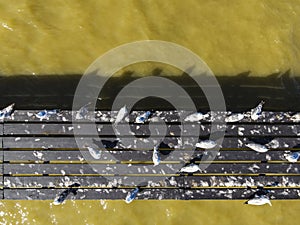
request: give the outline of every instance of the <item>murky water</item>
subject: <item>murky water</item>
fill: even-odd
[[[115,0],[105,1],[91,0],[87,1],[75,0],[9,0],[0,0],[0,74],[5,75],[30,74],[38,75],[47,74],[79,74],[84,72],[94,59],[109,50],[119,45],[138,40],[153,39],[169,41],[185,46],[199,55],[217,75],[233,75],[250,70],[253,75],[262,76],[276,72],[283,72],[290,69],[293,75],[300,75],[300,28],[299,24],[300,0],[285,1],[259,0],[227,1],[229,0],[149,1],[134,0],[123,1]],[[258,224],[297,224],[294,220],[298,214],[300,207],[299,201],[274,201],[273,206],[254,207],[243,205],[243,201],[136,201],[129,205],[121,201],[84,201],[68,201],[62,206],[51,206],[50,201],[2,201],[0,205],[0,224],[7,224],[152,224]],[[147,67],[135,68],[141,74],[147,71]]]
[[[127,224],[134,225],[149,225],[162,224],[166,225],[195,224],[203,224],[207,225],[224,224],[233,225],[237,224],[250,225],[263,225],[270,224],[274,225],[291,224],[297,224],[297,217],[300,207],[299,201],[273,201],[273,206],[262,206],[262,207],[243,205],[243,201],[205,201],[152,201],[136,201],[128,205],[122,201],[67,201],[63,206],[52,206],[49,201],[18,201],[18,203],[11,201],[5,201],[1,203],[0,220],[0,224],[84,224],[123,225]]]
[[[11,0],[9,5],[6,0],[0,0],[0,73],[5,75],[26,74],[57,74],[82,73],[92,61],[107,51],[119,45],[138,40],[155,39],[169,41],[185,46],[199,55],[217,75],[232,75],[250,70],[252,74],[261,76],[290,69],[295,74],[300,74],[300,29],[299,22],[300,0],[283,1],[265,0],[236,0],[232,1],[224,0],[212,0],[164,1],[152,0],[148,1],[138,0],[121,1],[117,0],[102,1],[94,0],[83,1],[77,0],[26,0]]]

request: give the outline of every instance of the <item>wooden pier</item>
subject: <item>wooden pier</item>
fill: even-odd
[[[57,115],[50,116],[48,120],[39,120],[35,115],[38,111],[21,111],[16,110],[11,119],[6,119],[0,123],[1,153],[1,170],[0,193],[3,199],[53,199],[71,184],[76,183],[80,184],[77,195],[68,197],[74,199],[125,199],[127,193],[135,188],[135,185],[118,183],[118,179],[129,177],[155,177],[159,182],[145,183],[136,199],[247,199],[261,187],[270,191],[270,199],[298,199],[300,195],[300,162],[290,163],[282,156],[288,151],[300,151],[300,123],[290,121],[291,112],[263,112],[262,116],[256,121],[246,118],[241,121],[224,125],[220,125],[220,129],[226,130],[224,140],[218,155],[211,163],[205,170],[191,174],[183,174],[176,171],[172,173],[166,173],[168,166],[190,161],[185,156],[187,150],[175,149],[180,153],[178,158],[168,155],[172,149],[168,147],[169,142],[176,146],[181,134],[181,130],[178,112],[166,111],[153,113],[165,121],[167,128],[164,145],[160,145],[162,173],[153,173],[152,150],[140,148],[136,149],[127,148],[120,142],[114,143],[116,136],[112,127],[116,112],[96,112],[94,121],[77,121],[72,124],[72,111],[62,111]],[[88,161],[82,155],[82,151],[88,150],[78,148],[74,135],[74,126],[84,127],[88,123],[95,123],[101,139],[111,144],[105,149],[101,149],[102,155],[101,159]],[[132,112],[128,118],[132,135],[136,135],[136,146],[143,146],[143,142],[150,135],[148,124],[135,124],[134,119],[139,112]],[[190,140],[207,139],[211,132],[211,117],[201,121],[200,128],[200,136],[184,135],[187,144]],[[265,153],[258,153],[246,147],[244,143],[251,142],[264,144],[276,139],[278,146]],[[95,164],[102,164],[110,168],[120,165],[127,165],[130,169],[130,174],[116,174],[109,170],[95,171],[89,166]],[[190,145],[195,157],[211,150],[195,149]],[[108,161],[105,157],[105,152],[114,156],[116,161]],[[82,134],[82,139],[89,138],[91,134],[85,130]],[[153,122],[152,126],[164,126],[159,122]]]

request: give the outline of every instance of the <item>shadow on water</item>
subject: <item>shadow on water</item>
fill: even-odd
[[[264,109],[278,111],[300,111],[300,104],[298,104],[300,97],[300,77],[292,77],[289,70],[284,73],[277,73],[262,77],[251,77],[249,71],[233,76],[218,76],[217,79],[223,92],[227,109],[233,111],[243,111],[253,107],[261,100],[265,100],[266,103]],[[38,76],[26,75],[21,75],[17,76],[6,76],[0,77],[0,81],[1,94],[0,105],[3,107],[15,101],[17,109],[40,109],[49,108],[72,109],[73,98],[77,85],[83,75],[42,75]],[[99,95],[102,99],[97,106],[100,110],[110,110],[113,102],[118,93],[128,84],[137,79],[133,71],[126,71],[122,76],[109,78]],[[198,87],[195,81],[186,74],[179,76],[164,76],[180,85],[191,96],[198,109],[204,112],[209,110],[208,104],[205,96],[200,87]],[[175,109],[172,105],[161,98],[150,98],[140,100],[135,106],[135,110],[143,110],[147,109],[160,110],[166,110]],[[92,87],[87,87],[87,96],[89,92],[98,92],[97,84]],[[162,70],[158,68],[153,71],[151,75],[156,76],[160,76]],[[139,88],[146,88],[144,87],[135,87],[137,95],[133,96],[126,96],[129,98],[134,98],[138,99]],[[147,88],[156,89],[159,93],[161,87],[151,87],[150,84]],[[90,100],[83,95],[83,102]],[[177,98],[183,98],[183,96],[173,96]],[[214,86],[209,86],[213,90]],[[164,91],[168,90],[165,86]],[[102,79],[98,76],[97,79]]]

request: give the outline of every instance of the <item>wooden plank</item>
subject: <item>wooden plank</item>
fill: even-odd
[[[276,176],[229,176],[231,175],[225,176],[204,176],[199,175],[195,176],[185,176],[185,187],[248,187],[252,187],[256,186],[261,187],[279,187],[284,188],[289,187],[293,187],[297,188],[300,187],[300,176],[284,176],[282,175]]]
[[[161,188],[159,189],[146,189],[139,193],[138,194],[136,200],[154,199],[155,200],[167,199],[178,200],[185,200],[218,199],[247,199],[258,190],[240,189],[171,189],[165,189]],[[52,200],[64,190],[61,189],[4,189],[4,199],[17,200],[25,199],[36,200]],[[128,192],[134,189],[79,189],[76,196],[70,194],[67,199],[74,199],[78,200],[83,199],[87,200],[88,199],[125,199]],[[270,197],[272,199],[298,199],[300,194],[299,189],[275,189],[271,190]]]
[[[4,124],[4,134],[12,136],[23,135],[74,135],[74,126],[77,134],[86,135],[93,135],[94,133],[89,129],[92,124],[87,124],[79,123],[75,124],[65,123],[56,123],[58,124],[46,123],[42,124],[38,123],[12,123],[8,124]],[[270,136],[274,137],[287,136],[292,136],[296,137],[300,135],[300,125],[288,125],[280,124],[282,125],[268,124],[229,124],[216,127],[219,129],[226,129],[225,136]],[[120,124],[117,129],[121,135],[133,135],[131,134],[146,136],[150,135],[151,133],[148,124],[130,124],[130,131],[127,125]],[[166,130],[166,136],[194,136],[194,133],[188,133],[184,126],[193,126],[189,125],[181,126],[177,124],[164,125],[159,123],[153,123],[152,126],[159,130]],[[100,136],[115,136],[115,132],[111,124],[95,124],[96,128]],[[208,124],[204,125],[199,125],[200,128],[199,133],[200,136],[208,136],[211,131],[211,126]],[[195,130],[196,128],[191,129]]]
[[[180,164],[162,164],[155,168],[152,163],[148,165],[142,164],[69,164],[4,164],[4,174],[63,174],[96,174],[97,172],[100,174],[117,174],[121,175],[138,174],[141,176],[144,174],[156,174],[161,175],[178,173],[180,169]],[[281,173],[293,174],[299,174],[300,164],[288,164],[290,163],[282,164],[254,163],[235,163],[231,164],[213,163],[206,168],[202,169],[202,173],[233,174],[251,174],[272,173],[283,174]],[[206,164],[201,164],[200,168],[206,167]]]
[[[262,123],[260,122],[267,123],[293,123],[290,118],[296,112],[281,112],[263,111],[261,116],[258,120],[254,121],[256,123]],[[11,123],[11,121],[18,122],[26,122],[31,121],[40,122],[40,119],[36,118],[35,114],[39,112],[39,110],[15,110],[15,111],[12,117],[4,120]],[[194,112],[191,111],[156,111],[153,113],[153,117],[158,117],[167,122],[179,122],[179,116],[177,115],[182,115],[183,118]],[[117,111],[95,111],[95,122],[113,122],[117,114]],[[43,120],[44,123],[51,122],[63,122],[72,121],[72,111],[62,110],[58,115],[52,116],[47,120]],[[224,115],[228,113],[222,112],[214,112],[212,117],[210,116],[200,122],[210,122],[214,119],[218,119],[220,117],[217,115]],[[128,120],[133,122],[137,116],[143,113],[142,111],[134,111],[129,114]],[[247,117],[237,123],[246,123],[253,122],[250,118],[246,116]]]
[[[136,184],[133,178],[131,182],[126,180],[125,184],[119,182],[121,178],[117,176],[113,177],[93,176],[19,176],[21,177],[15,176],[5,176],[4,179],[4,183],[6,188],[19,188],[24,187],[28,188],[39,187],[55,188],[59,187],[63,188],[73,183],[79,183],[82,187],[86,187],[97,188],[95,187],[104,188],[121,187],[125,185],[128,186],[135,186]],[[152,183],[152,186],[157,186],[174,187],[174,184],[179,187],[184,185],[184,180],[187,179],[183,176],[177,176],[171,177],[167,176],[165,177],[163,176],[158,179],[155,177],[151,178],[148,177],[150,181],[153,180],[157,180],[157,183]],[[167,181],[171,180],[171,182]]]
[[[4,156],[4,161],[74,161],[84,161],[85,159],[90,160],[101,161],[110,160],[112,156],[116,161],[130,161],[134,162],[139,161],[151,161],[153,152],[152,150],[117,150],[113,151],[101,150],[101,160],[96,160],[91,157],[86,158],[90,154],[85,150],[81,150],[85,152],[84,156],[81,151],[77,150],[63,151],[65,150],[26,150],[22,151],[12,150],[7,150],[3,152]],[[250,150],[220,150],[214,161],[243,161],[247,160],[254,161],[285,161],[284,156],[285,151],[281,150],[271,150],[264,154],[258,153],[254,151]],[[194,151],[184,150],[172,150],[177,152],[176,154],[172,154],[173,152],[164,148],[160,153],[162,162],[166,160],[169,161],[186,161],[190,160],[194,158],[199,161],[204,156],[209,157],[211,154],[211,158],[215,152],[213,150],[209,150],[205,151],[198,149]]]
[[[75,138],[71,137],[27,137],[3,137],[3,148],[45,148],[63,148],[67,149],[74,148],[78,148]],[[243,138],[225,137],[222,144],[222,148],[242,148],[247,149],[246,144],[252,142],[266,141],[265,143],[273,139],[257,138]],[[156,144],[154,142],[149,144],[148,138],[123,138],[121,137],[119,142],[115,148],[116,149],[121,149],[134,147],[136,149],[145,149],[145,146],[153,146]],[[275,139],[277,140],[280,148],[286,148],[290,149],[295,148],[299,148],[300,138],[279,137]],[[182,137],[182,141],[185,147],[193,149],[195,147],[191,144],[198,142],[198,138],[192,137]],[[179,138],[175,137],[166,137],[164,140],[165,143],[171,143],[176,146],[179,142]],[[90,143],[94,137],[77,137],[83,142]],[[117,139],[108,137],[106,138],[102,138],[102,140],[113,141]],[[216,139],[213,136],[212,139]],[[178,148],[181,146],[177,146]],[[152,149],[152,147],[149,148]]]
[[[152,183],[152,187],[183,187],[187,188],[206,187],[226,187],[230,188],[237,187],[264,187],[289,188],[295,188],[300,187],[300,176],[232,176],[228,175],[204,176],[200,175],[194,176],[171,176],[161,177],[156,183]],[[73,183],[78,183],[83,187],[97,188],[122,187],[123,183],[118,183],[119,177],[88,176],[19,176],[4,176],[4,188],[40,188],[44,187],[51,188],[64,188]],[[136,185],[134,182],[130,183],[126,181],[126,186],[132,186]],[[155,180],[150,177],[149,180]]]
[[[85,124],[81,123],[73,124],[61,123],[55,124],[47,123],[43,124],[31,123],[14,123],[10,124],[4,124],[4,134],[9,136],[24,135],[74,135],[74,127],[76,130],[76,134],[83,135],[94,135],[94,133],[90,131],[91,124]],[[147,136],[152,135],[148,124],[130,124],[130,130],[128,130],[128,125],[119,124],[116,130],[122,135],[138,135]],[[162,131],[167,130],[166,136],[181,136],[181,129],[179,125],[168,125],[165,129],[165,125],[161,124],[154,124],[155,128]],[[115,136],[116,134],[111,124],[95,124],[97,131],[100,136]],[[184,136],[189,134],[183,133]],[[207,131],[205,135],[208,135]]]
[[[3,134],[4,126],[3,122],[0,122],[0,136],[4,135]]]

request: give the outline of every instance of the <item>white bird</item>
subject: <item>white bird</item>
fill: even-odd
[[[236,114],[232,114],[228,116],[225,118],[225,122],[237,122],[242,120],[243,118],[244,120],[244,114],[242,113],[234,113]]]
[[[297,113],[292,116],[289,118],[294,122],[300,122],[300,113]]]
[[[58,110],[54,109],[55,110],[45,110],[41,111],[34,115],[41,120],[46,119],[47,119],[52,115],[54,115],[58,113]]]
[[[154,146],[152,158],[152,160],[154,164],[154,166],[159,165],[161,160],[159,153],[158,146],[156,146],[158,145]]]
[[[201,141],[197,143],[196,142],[196,147],[206,149],[210,149],[215,147],[216,145],[217,147],[217,143],[215,141],[211,140],[203,140],[205,141]]]
[[[94,159],[100,159],[101,157],[101,151],[93,148],[91,147],[87,147],[88,150],[91,155]]]
[[[128,193],[125,199],[125,202],[128,204],[132,202],[137,196],[137,195],[140,190],[140,188],[136,187],[138,188],[136,188],[131,192]]]
[[[292,153],[284,154],[285,159],[289,161],[290,162],[294,163],[297,162],[300,156],[300,152],[290,152]]]
[[[201,120],[202,120],[208,116],[207,114],[203,114],[200,112],[195,112],[197,113],[193,113],[187,116],[184,120],[184,121],[189,122],[197,122]]]
[[[115,124],[116,125],[119,123],[127,116],[128,112],[126,105],[124,105],[118,112],[116,117]]]
[[[273,139],[273,140],[266,144],[265,146],[271,149],[276,149],[280,147],[280,144],[278,140],[277,139]]]
[[[259,144],[255,143],[249,143],[245,144],[245,146],[257,152],[262,153],[267,152],[269,149],[264,145]]]
[[[88,113],[89,112],[87,108],[91,103],[87,103],[87,104],[81,107],[76,113],[75,118],[76,120],[80,120],[85,119]]]
[[[202,172],[201,171],[201,170],[199,166],[193,163],[187,165],[186,166],[181,168],[180,171],[180,172],[185,173],[194,173],[198,171]]]
[[[271,202],[268,196],[264,195],[255,195],[254,198],[251,199],[244,203],[247,204],[252,205],[256,205],[260,206],[266,204],[270,204],[268,205],[272,206]]]
[[[6,107],[0,111],[0,118],[2,121],[5,117],[6,118],[10,117],[13,111],[13,110],[15,103],[12,103],[12,104]]]
[[[262,108],[265,102],[263,101],[261,101],[255,108],[251,109],[251,118],[252,120],[256,120],[260,117],[262,110]]]
[[[147,121],[151,114],[151,112],[149,111],[146,112],[136,118],[135,122],[138,123],[143,123]]]

